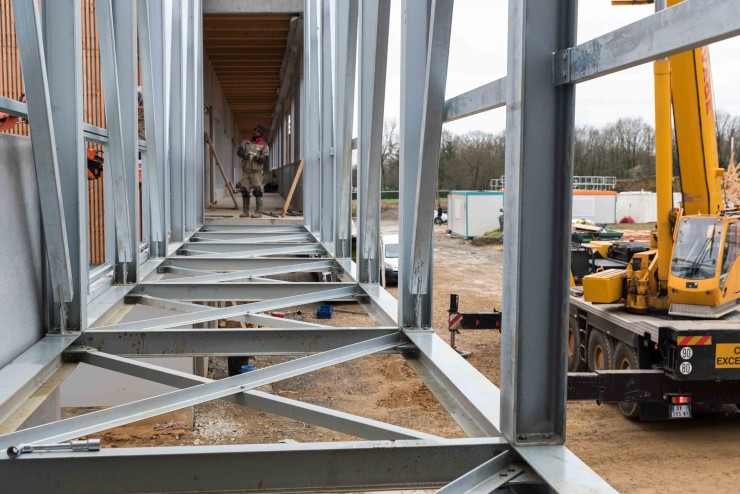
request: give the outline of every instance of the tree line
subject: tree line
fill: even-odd
[[[602,126],[580,125],[575,128],[574,174],[590,176],[617,176],[619,189],[628,190],[632,187],[651,189],[655,184],[649,180],[655,175],[654,126],[641,118],[621,118]],[[439,170],[439,190],[488,190],[490,179],[504,175],[505,139],[503,132],[493,133],[474,131],[459,135],[444,130],[442,136]],[[398,190],[399,146],[397,120],[387,120],[384,124],[382,152],[382,190]],[[730,159],[731,136],[740,146],[740,116],[733,116],[726,112],[717,111],[716,118],[719,163],[724,169],[728,166]],[[674,176],[679,177],[677,151],[674,143]]]

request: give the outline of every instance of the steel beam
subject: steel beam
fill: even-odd
[[[336,265],[333,259],[313,261],[304,262],[303,264],[293,264],[288,266],[280,267],[256,269],[245,271],[234,271],[225,273],[197,274],[189,277],[187,281],[198,283],[205,282],[215,282],[236,281],[248,278],[271,276],[282,274],[304,272],[321,272],[333,269]],[[163,283],[182,282],[182,279],[167,279],[158,281],[158,283]],[[165,270],[174,269],[178,269],[164,267]]]
[[[352,254],[352,138],[354,119],[354,110],[358,29],[358,0],[350,0],[336,3],[335,26],[336,38],[335,70],[337,81],[336,94],[334,140],[336,151],[336,198],[337,222],[335,230],[335,252],[337,257],[350,258]]]
[[[407,361],[421,377],[462,430],[471,437],[492,437],[499,436],[500,408],[500,394],[498,389],[484,376],[469,364],[443,340],[431,331],[423,330],[403,331],[407,338],[415,345],[416,349],[409,354],[405,354]]]
[[[182,248],[177,252],[186,255],[196,256],[201,259],[205,259],[209,258],[220,259],[224,257],[229,257],[234,258],[238,256],[244,259],[267,256],[278,255],[322,255],[326,253],[323,247],[318,244],[302,244],[287,247],[279,246],[269,246],[261,245],[248,248],[235,249],[234,246],[223,246],[216,248],[212,244],[206,247],[211,251],[203,249],[194,248],[196,244],[189,244],[190,247],[186,246]]]
[[[169,169],[170,175],[169,192],[171,237],[173,241],[182,241],[186,239],[185,228],[185,149],[186,145],[185,126],[186,109],[185,94],[186,90],[185,73],[185,54],[187,41],[184,37],[186,22],[187,0],[172,0],[172,14],[171,23],[169,87],[165,89],[165,93],[169,95]]]
[[[116,324],[109,326],[98,326],[99,330],[126,331],[137,329],[161,329],[186,326],[192,324],[227,319],[233,317],[255,312],[259,312],[336,299],[352,296],[355,291],[355,287],[331,287],[331,289],[318,290],[297,294],[290,292],[291,284],[251,283],[248,285],[259,285],[263,288],[255,290],[263,297],[267,297],[263,294],[268,288],[283,288],[290,294],[279,298],[271,298],[267,300],[223,308],[212,308],[195,313],[181,314]],[[228,300],[238,300],[233,297]],[[213,300],[204,298],[199,300]]]
[[[310,234],[306,231],[297,230],[281,231],[272,232],[268,230],[262,230],[254,232],[197,232],[191,237],[191,241],[196,239],[200,240],[219,241],[247,240],[269,238],[291,238],[293,237],[310,238]]]
[[[513,444],[562,444],[564,440],[567,360],[565,331],[567,327],[575,99],[575,86],[554,87],[549,77],[552,71],[551,54],[576,42],[576,0],[557,2],[509,0],[511,26],[508,46],[506,164],[504,271],[501,363],[502,371],[501,431]]]
[[[381,152],[384,110],[390,12],[390,0],[380,0],[376,2],[366,1],[361,2],[360,26],[359,75],[358,203],[358,221],[357,254],[358,281],[362,283],[378,283],[380,274],[380,198],[381,176]]]
[[[17,100],[12,99],[4,97],[0,97],[0,110],[5,113],[22,118],[28,118],[28,108],[26,104]]]
[[[87,327],[87,316],[89,264],[87,221],[87,179],[84,168],[80,164],[85,161],[82,125],[83,115],[82,51],[81,12],[80,0],[64,0],[60,1],[45,1],[42,10],[43,17],[45,62],[49,78],[49,94],[59,171],[59,182],[64,213],[67,239],[71,240],[67,245],[72,286],[72,299],[67,306],[65,328],[83,330]],[[56,324],[60,324],[58,311],[51,311]],[[49,198],[41,197],[42,204]],[[38,150],[34,144],[34,154]]]
[[[185,301],[245,301],[262,300],[276,303],[278,298],[282,302],[292,302],[284,297],[320,297],[322,293],[327,299],[340,297],[344,299],[351,299],[358,291],[356,284],[350,283],[305,282],[285,284],[263,283],[214,283],[195,284],[186,282],[179,283],[170,283],[164,284],[153,282],[142,282],[135,293],[163,298],[172,298]],[[296,304],[309,303],[295,298]]]
[[[321,135],[321,192],[318,203],[321,217],[320,224],[320,236],[322,243],[330,245],[333,251],[335,210],[335,163],[333,107],[334,103],[332,63],[332,33],[330,20],[331,0],[320,0],[321,4],[320,30],[321,44],[320,64],[321,70],[320,77],[321,111],[320,115]]]
[[[616,490],[612,487],[574,454],[564,446],[532,446],[516,448],[516,452],[553,491],[559,493],[587,494],[592,493],[617,494]]]
[[[511,461],[513,456],[511,451],[504,451],[457,479],[438,491],[436,494],[490,493],[503,486],[523,472],[522,466],[511,465]]]
[[[304,47],[304,67],[307,72],[306,89],[306,100],[307,110],[304,116],[305,120],[302,126],[306,133],[304,162],[304,171],[305,177],[303,190],[304,194],[304,215],[306,219],[306,225],[311,232],[319,233],[321,225],[321,212],[319,208],[321,192],[321,173],[320,128],[321,124],[320,113],[319,59],[320,55],[319,20],[320,9],[318,7],[317,0],[306,0],[306,23]]]
[[[104,91],[107,96],[105,100],[106,125],[109,139],[106,161],[111,180],[111,189],[115,226],[116,268],[118,280],[126,284],[129,265],[136,261],[138,249],[134,247],[135,229],[130,222],[131,218],[128,189],[130,185],[128,179],[132,174],[131,169],[127,175],[126,168],[135,166],[127,158],[125,138],[134,136],[125,136],[122,116],[114,31],[113,8],[110,0],[97,0],[95,9],[99,32],[100,56]]]
[[[275,270],[290,269],[291,266],[301,266],[306,265],[311,262],[316,264],[316,266],[324,266],[323,262],[332,261],[323,259],[317,260],[308,259],[304,257],[268,257],[254,258],[232,257],[225,254],[219,257],[204,257],[188,256],[170,257],[162,264],[163,268],[171,267],[207,271],[230,271],[234,270],[241,271],[261,270],[270,268]],[[335,262],[332,266],[336,266]]]
[[[427,57],[426,58],[431,6],[431,1],[403,0],[402,6],[401,95],[401,109],[399,127],[400,134],[399,145],[399,247],[398,320],[403,327],[413,327],[415,320],[415,298],[410,289],[410,281],[412,277],[412,247],[414,219],[416,214],[415,205],[418,183],[417,184],[422,128],[424,93],[418,89],[424,86]]]
[[[0,369],[0,423],[5,421],[48,379],[62,366],[62,352],[76,339],[78,335],[67,335],[63,336],[47,336],[35,344],[15,359]]]
[[[329,326],[281,317],[275,317],[263,314],[253,313],[229,317],[228,320],[239,321],[256,325],[277,328],[328,328]],[[176,301],[168,299],[156,298],[148,296],[139,296],[137,297],[127,297],[127,301],[135,300],[136,304],[149,306],[186,313],[195,313],[210,310],[209,306],[186,302]]]
[[[504,77],[474,89],[461,94],[445,101],[444,105],[443,118],[445,123],[453,121],[493,109],[502,107],[506,105],[505,93],[506,87],[506,78]]]
[[[245,355],[301,355],[317,353],[337,348],[373,338],[398,333],[397,328],[306,328],[302,329],[266,328],[234,329],[181,329],[112,331],[103,329],[90,329],[78,338],[77,344],[110,354],[142,357],[147,356],[222,356]]]
[[[433,223],[438,174],[441,136],[452,18],[453,0],[434,0],[432,6],[426,68],[421,139],[416,180],[417,186],[416,190],[415,213],[411,227],[413,234],[411,238],[412,245],[409,278],[400,279],[399,283],[408,283],[410,292],[415,298],[414,307],[415,311],[414,328],[431,328],[432,311]]]
[[[156,87],[155,80],[155,71],[153,65],[153,45],[151,32],[158,29],[155,25],[152,29],[149,12],[150,8],[148,0],[137,0],[137,31],[138,35],[139,63],[141,68],[142,92],[144,106],[145,130],[147,145],[146,176],[149,194],[145,198],[149,203],[150,223],[150,246],[151,256],[156,258],[166,254],[165,246],[166,230],[163,221],[160,196],[161,188],[159,172],[159,164],[164,162],[163,145],[163,140],[158,124],[158,108],[155,102]]]
[[[316,492],[320,491],[351,492],[380,489],[418,489],[442,486],[507,449],[507,445],[496,439],[477,440],[454,439],[442,441],[391,441],[219,446],[127,448],[105,448],[95,453],[77,453],[29,454],[14,460],[0,460],[0,472],[9,491],[40,494],[52,491],[61,494],[123,494],[155,491],[163,493],[221,491],[255,492],[274,491]],[[290,474],[286,476],[286,465],[290,466]],[[184,476],[175,472],[188,472]]]
[[[259,391],[253,390],[228,396],[221,399],[229,402],[315,425],[369,440],[398,440],[411,439],[440,440],[440,437],[343,412]],[[214,381],[210,379],[143,362],[96,351],[79,350],[69,355],[80,362],[177,388],[185,388]]]
[[[66,304],[74,299],[74,290],[72,269],[65,216],[65,207],[63,202],[59,168],[50,94],[38,6],[37,2],[22,0],[13,0],[16,34],[27,101],[28,119],[33,122],[31,137],[37,181],[46,252],[54,301],[60,305],[58,320],[61,330],[65,330]]]
[[[740,35],[740,20],[736,14],[740,8],[740,0],[692,0],[686,1],[582,44],[560,48],[554,53],[554,79],[556,84],[576,83],[602,76],[732,37]]]
[[[192,237],[188,243],[203,242],[210,244],[219,243],[225,243],[239,245],[245,245],[271,243],[300,243],[312,241],[313,237],[307,232],[290,235],[267,235],[256,237],[256,236],[249,238],[230,238],[226,239],[210,238],[207,236],[202,236]]]
[[[79,437],[194,405],[255,388],[264,385],[393,348],[399,344],[399,334],[392,334],[274,365],[270,367],[192,387],[118,406],[0,436],[0,448],[5,449],[13,445],[41,442],[59,442]]]

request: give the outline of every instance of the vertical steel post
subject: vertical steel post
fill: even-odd
[[[330,18],[331,0],[322,0],[321,11],[321,53],[320,58],[321,73],[320,77],[321,97],[321,185],[320,208],[321,212],[320,231],[321,242],[332,244],[334,239],[334,169],[335,157],[333,137],[333,104],[334,100],[333,92],[332,55],[332,34]]]
[[[121,267],[117,277],[127,283],[138,283],[139,225],[140,219],[139,198],[138,141],[138,100],[137,95],[138,73],[138,65],[135,28],[136,4],[131,2],[112,2],[113,26],[116,70],[119,94],[121,130],[123,139],[124,174],[126,182],[126,191],[128,206],[128,222],[130,230],[129,246],[132,256],[127,265],[127,277]]]
[[[335,141],[337,171],[336,181],[337,219],[335,246],[336,256],[349,258],[352,254],[351,217],[352,207],[352,137],[354,118],[354,110],[358,12],[358,0],[348,0],[336,3],[335,29],[337,34],[335,67],[337,81],[335,115]]]
[[[416,209],[413,224],[411,270],[408,281],[410,292],[415,299],[414,304],[415,310],[414,327],[423,328],[431,328],[432,312],[433,223],[436,185],[437,181],[445,94],[453,7],[453,0],[434,0],[432,5],[426,68],[419,164],[416,178],[417,186],[415,205]]]
[[[66,328],[82,330],[86,328],[89,268],[87,217],[87,179],[84,166],[85,160],[83,132],[82,49],[81,16],[80,0],[46,1],[42,5],[45,62],[48,76],[50,109],[52,118],[59,171],[59,182],[64,213],[67,238],[71,240],[68,245],[72,290],[72,298],[68,305]],[[53,310],[52,325],[59,325],[58,315]],[[42,203],[50,198],[41,197]],[[37,96],[29,94],[29,100]],[[37,130],[35,124],[32,133]],[[30,86],[27,82],[27,92]]]
[[[205,218],[205,184],[203,180],[205,172],[205,165],[204,158],[205,154],[204,131],[204,108],[203,49],[203,6],[201,1],[195,1],[195,22],[194,26],[195,48],[195,106],[195,136],[194,141],[196,149],[195,155],[196,181],[196,226],[198,227],[204,224]]]
[[[360,26],[359,125],[358,154],[358,218],[357,261],[359,281],[363,283],[375,283],[379,282],[380,266],[380,205],[381,153],[385,95],[385,89],[390,11],[390,0],[369,1],[365,0],[361,2]]]
[[[506,90],[507,109],[504,267],[501,398],[501,432],[512,442],[519,445],[540,444],[563,444],[565,436],[566,366],[566,340],[570,246],[575,89],[573,85],[553,86],[552,54],[576,44],[577,0],[546,2],[538,0],[509,0],[510,25]]]
[[[306,0],[306,10],[305,49],[304,66],[307,71],[307,75],[304,81],[307,111],[304,119],[305,139],[304,170],[305,176],[303,194],[304,192],[304,216],[308,227],[314,234],[320,231],[320,200],[321,192],[320,169],[321,164],[320,141],[320,121],[319,117],[320,101],[319,94],[320,90],[318,82],[319,78],[319,54],[318,17],[319,12],[317,0]]]
[[[169,156],[169,133],[168,126],[169,104],[168,106],[169,92],[166,82],[167,78],[168,50],[167,44],[168,34],[166,27],[170,25],[166,20],[165,4],[158,2],[147,2],[149,17],[149,38],[151,45],[151,59],[154,113],[155,118],[156,134],[158,138],[157,167],[159,182],[158,195],[160,207],[162,240],[161,241],[160,256],[166,256],[168,249],[170,227]]]
[[[158,257],[166,254],[164,247],[164,241],[166,234],[162,220],[160,196],[161,188],[160,184],[159,163],[163,162],[163,146],[161,130],[157,124],[157,115],[159,108],[155,99],[156,92],[154,78],[152,41],[149,8],[149,2],[145,0],[137,0],[137,27],[139,52],[142,75],[142,89],[147,147],[145,170],[148,185],[147,189],[148,195],[143,199],[149,203],[150,221],[150,256]]]
[[[169,156],[170,188],[171,232],[173,241],[184,241],[186,225],[185,218],[185,137],[186,117],[184,96],[187,83],[184,72],[184,58],[183,53],[187,44],[183,38],[185,28],[184,23],[188,0],[173,0],[172,4],[170,66],[169,86],[166,86],[165,91],[169,90]]]
[[[196,230],[197,217],[196,208],[203,205],[198,203],[198,187],[197,182],[202,182],[196,174],[196,159],[197,143],[203,138],[196,135],[196,118],[201,109],[197,107],[196,96],[196,82],[197,78],[195,66],[196,61],[195,8],[195,0],[184,0],[185,15],[183,19],[185,26],[185,33],[182,39],[182,45],[185,57],[183,79],[185,86],[185,99],[182,108],[182,115],[184,119],[184,126],[185,138],[183,142],[184,152],[184,183],[185,187],[183,196],[185,219],[185,230],[188,235]]]
[[[415,323],[415,297],[411,294],[410,283],[412,268],[412,253],[413,229],[416,207],[417,184],[422,126],[424,94],[419,88],[423,87],[426,73],[427,48],[431,7],[431,0],[403,0],[402,8],[401,95],[401,107],[399,127],[399,192],[399,237],[398,320],[403,327],[412,327]]]
[[[100,55],[105,101],[106,125],[108,133],[108,152],[106,158],[108,171],[112,177],[111,184],[115,224],[116,254],[116,276],[118,281],[128,284],[128,270],[131,263],[135,263],[138,249],[132,251],[136,236],[134,230],[136,224],[131,222],[129,199],[129,179],[132,173],[126,171],[126,166],[133,166],[126,158],[126,139],[134,139],[133,135],[125,136],[122,115],[114,32],[113,9],[110,0],[96,0],[96,14],[99,32]]]

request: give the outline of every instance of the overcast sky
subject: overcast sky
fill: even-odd
[[[454,8],[446,98],[454,96],[504,76],[506,72],[507,18],[507,0],[456,0]],[[578,124],[600,125],[624,117],[642,117],[649,122],[653,122],[653,91],[652,64],[646,64],[616,74],[579,84],[576,91],[577,97],[576,119]],[[716,108],[740,115],[740,69],[738,62],[740,51],[740,37],[711,45],[710,49]],[[578,43],[583,42],[649,15],[654,11],[654,6],[612,6],[610,0],[586,0],[579,2],[579,20]],[[398,118],[400,103],[400,12],[401,0],[392,0],[386,97],[386,118]],[[445,128],[456,133],[464,133],[473,130],[500,131],[505,128],[505,110],[501,108],[447,124]]]

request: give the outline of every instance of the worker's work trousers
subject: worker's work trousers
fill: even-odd
[[[251,191],[255,189],[261,189],[262,183],[262,178],[263,174],[262,171],[253,171],[249,172],[243,172],[241,181],[240,183],[241,187]]]

